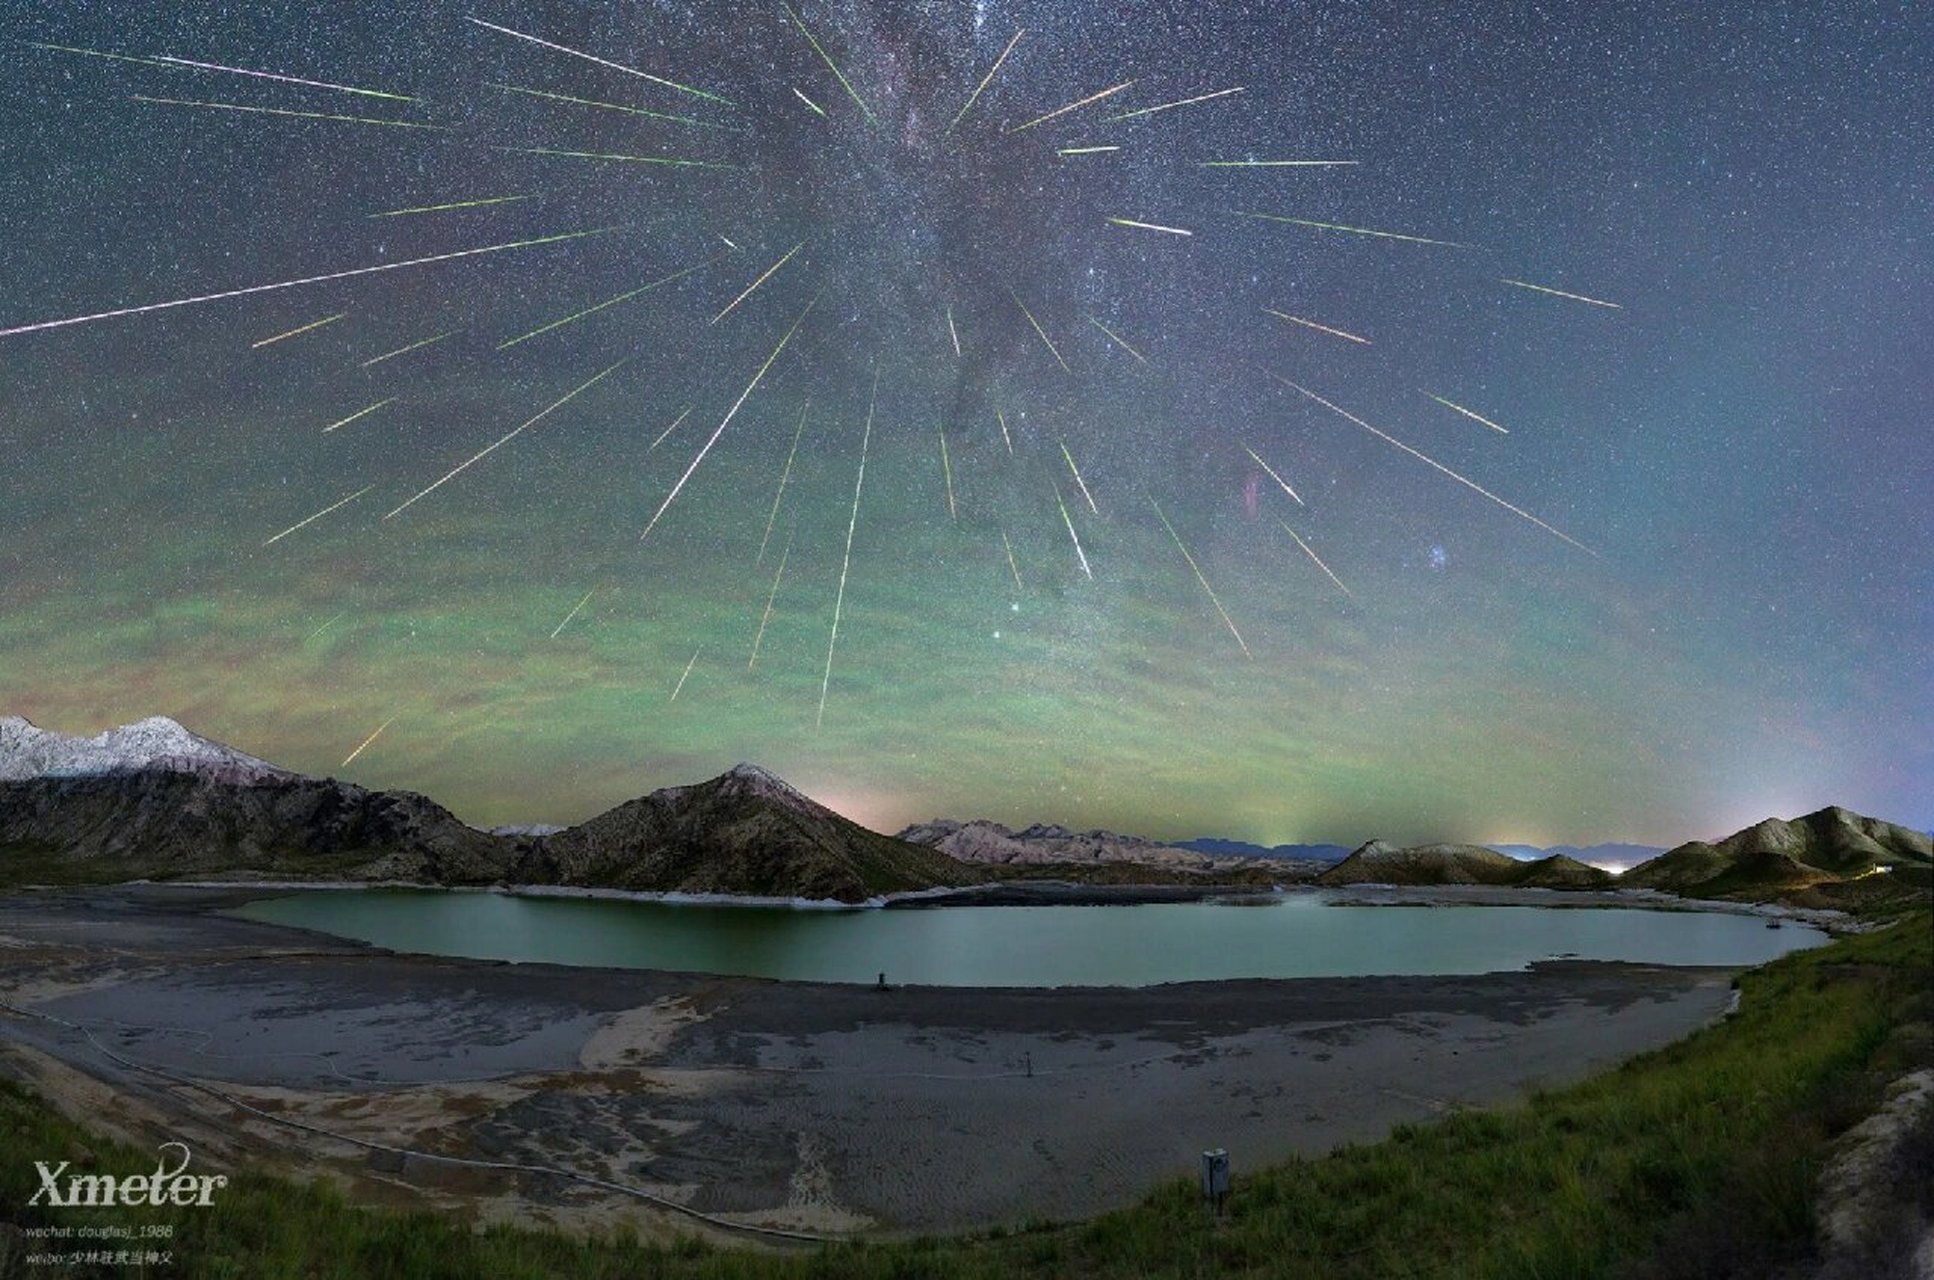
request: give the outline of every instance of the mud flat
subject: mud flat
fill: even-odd
[[[0,1002],[0,1071],[28,1080],[75,1114],[145,1144],[181,1137],[222,1159],[340,1180],[361,1196],[574,1226],[629,1221],[644,1235],[715,1228],[624,1193],[543,1175],[493,1172],[341,1142],[349,1137],[421,1153],[567,1169],[735,1223],[835,1234],[949,1231],[1042,1217],[1073,1218],[1131,1202],[1161,1180],[1189,1172],[1202,1148],[1227,1146],[1238,1170],[1383,1135],[1392,1126],[1574,1079],[1683,1036],[1726,1010],[1732,970],[1582,962],[1542,962],[1527,972],[1451,977],[1330,978],[1043,990],[856,986],[409,956],[220,914],[261,890],[129,886],[0,895]]]

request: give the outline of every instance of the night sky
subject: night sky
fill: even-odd
[[[13,4],[0,22],[0,709],[73,733],[158,714],[292,768],[428,793],[474,824],[575,821],[630,797],[753,760],[875,828],[940,815],[1263,840],[1683,841],[1834,803],[1916,827],[1934,826],[1934,194],[1934,31],[1913,5],[855,4],[509,4]],[[50,322],[485,248],[493,251],[71,324]]]

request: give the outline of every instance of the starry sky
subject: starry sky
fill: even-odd
[[[752,759],[876,829],[940,815],[1276,841],[1676,842],[1834,803],[1911,826],[1934,827],[1934,423],[1933,32],[1911,6],[1747,4],[609,3],[87,5],[54,1],[0,15],[0,709],[79,733],[157,713],[289,767],[430,794],[475,824],[561,822]]]

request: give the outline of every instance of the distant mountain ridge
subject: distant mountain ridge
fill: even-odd
[[[1399,848],[1373,839],[1315,878],[1317,885],[1331,887],[1364,884],[1385,884],[1411,886],[1464,884],[1544,888],[1597,888],[1610,886],[1614,879],[1611,874],[1559,853],[1532,861],[1522,861],[1482,845],[1436,844]]]
[[[1347,857],[1352,850],[1348,846],[1332,844],[1288,844],[1265,846],[1249,842],[1215,837],[1197,837],[1189,840],[1177,842],[1175,846],[1217,856],[1282,859],[1296,861],[1335,862]]]
[[[1544,847],[1512,843],[1501,843],[1485,846],[1523,861],[1535,861],[1554,855],[1560,855],[1592,865],[1612,864],[1625,868],[1633,867],[1666,851],[1664,847],[1617,842],[1608,842],[1582,847],[1563,845]]]
[[[988,866],[1095,868],[1128,864],[1196,878],[1224,873],[1259,874],[1289,879],[1312,875],[1331,859],[1284,856],[1247,844],[1235,852],[1168,843],[1099,829],[1078,832],[1056,823],[1036,823],[1017,831],[992,820],[961,821],[937,819],[903,828],[896,838],[930,846],[966,863]]]
[[[1219,863],[1209,854],[1103,830],[1076,832],[1058,824],[1036,823],[1018,831],[988,820],[960,821],[939,818],[930,822],[911,825],[897,833],[897,838],[933,848],[968,863],[1033,865],[1055,863],[1129,862],[1191,870],[1211,870]]]

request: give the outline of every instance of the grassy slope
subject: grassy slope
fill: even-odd
[[[756,1276],[815,1277],[1195,1276],[1217,1274],[1323,1277],[1757,1277],[1806,1250],[1813,1230],[1807,1199],[1833,1136],[1871,1110],[1891,1076],[1934,1060],[1934,929],[1924,911],[1894,928],[1787,958],[1742,977],[1743,1003],[1737,1017],[1577,1086],[1537,1096],[1524,1105],[1400,1129],[1391,1140],[1239,1176],[1227,1218],[1211,1223],[1185,1181],[1161,1188],[1140,1205],[1084,1223],[967,1240],[848,1246],[788,1256],[701,1249],[651,1250],[626,1240],[582,1241],[551,1233],[498,1228],[479,1233],[437,1216],[350,1208],[331,1190],[242,1174],[211,1210],[119,1211],[118,1222],[174,1221],[176,1277]],[[45,1155],[91,1169],[144,1173],[155,1157],[91,1136],[18,1088],[0,1084],[0,1222],[100,1222],[102,1211],[22,1209],[36,1181],[29,1160]],[[24,1241],[0,1225],[0,1275],[20,1266]]]

